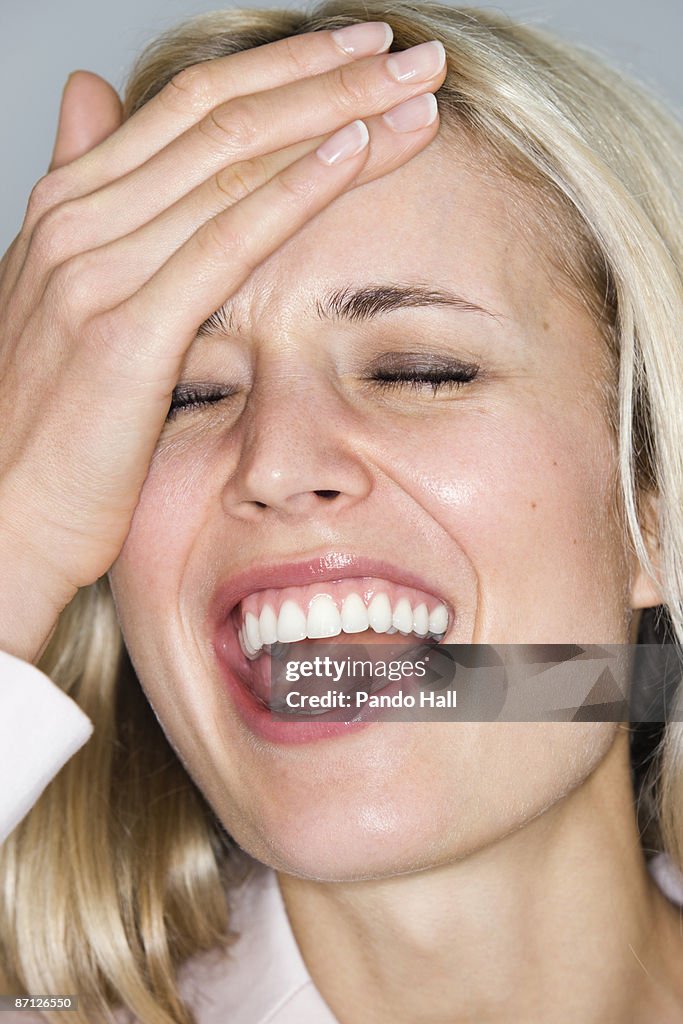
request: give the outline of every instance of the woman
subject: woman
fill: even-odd
[[[81,995],[80,1016],[52,1013],[53,1020],[135,1019],[158,1022],[676,1021],[683,1019],[683,943],[675,891],[683,831],[683,733],[669,723],[656,764],[657,842],[671,886],[648,871],[635,813],[627,723],[352,723],[349,727],[275,722],[255,697],[268,643],[318,635],[321,601],[337,632],[381,639],[407,599],[416,633],[423,605],[431,631],[451,643],[629,643],[644,609],[665,608],[677,640],[683,638],[683,581],[680,128],[637,89],[586,56],[493,15],[424,4],[332,1],[311,13],[234,11],[187,25],[144,57],[130,84],[121,127],[117,97],[100,79],[78,75],[65,94],[53,169],[34,191],[24,227],[3,265],[3,413],[3,648],[16,738],[29,685],[65,742],[49,764],[18,750],[13,763],[37,766],[5,817],[17,818],[75,747],[82,746],[10,836],[3,850],[3,991]],[[370,605],[381,596],[392,614],[372,619]]]

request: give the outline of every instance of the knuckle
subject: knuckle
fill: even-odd
[[[293,202],[297,206],[306,205],[316,192],[316,182],[309,176],[302,175],[301,170],[291,171],[287,169],[277,177],[277,185],[284,198],[288,202]]]
[[[65,194],[64,176],[58,170],[50,172],[44,176],[34,185],[29,198],[25,222],[26,226],[30,228],[52,208],[62,201]]]
[[[184,68],[176,73],[160,93],[160,101],[173,113],[203,109],[212,105],[212,89],[209,71],[205,64],[197,64]]]
[[[228,257],[232,265],[250,271],[254,269],[257,263],[245,237],[230,218],[222,218],[218,216],[205,223],[197,235],[198,244],[202,254],[213,260],[225,261]]]
[[[53,270],[47,283],[47,296],[50,302],[70,324],[81,322],[86,318],[93,302],[93,297],[98,291],[98,276],[91,254],[87,253],[74,256],[66,260]]]
[[[249,150],[257,143],[259,136],[258,128],[250,105],[245,99],[238,99],[213,110],[199,124],[200,130],[209,137],[212,143],[217,143],[222,149],[238,153],[244,150]]]
[[[61,261],[62,258],[70,256],[83,223],[83,213],[80,202],[68,201],[47,209],[36,223],[32,232],[31,247],[39,259],[49,263]]]
[[[125,335],[125,327],[122,323],[119,308],[95,313],[84,319],[80,328],[80,342],[91,351],[97,352],[102,356],[110,354],[115,355]]]
[[[219,171],[215,177],[215,184],[222,200],[227,198],[230,204],[234,204],[262,186],[268,179],[265,162],[260,156],[251,160],[232,165]]]
[[[219,218],[212,218],[204,224],[197,234],[197,243],[202,255],[210,257],[222,257],[231,247],[231,241],[234,241],[234,235]]]
[[[349,109],[355,111],[361,102],[367,99],[365,89],[354,65],[350,64],[337,67],[331,77],[331,86],[333,98],[345,111]]]
[[[310,49],[302,46],[297,36],[288,36],[281,40],[286,60],[292,68],[296,77],[306,78],[319,73],[313,61],[307,59],[306,54],[310,53]]]
[[[89,364],[98,366],[102,371],[114,374],[117,379],[125,378],[137,380],[149,340],[149,330],[143,331],[129,312],[126,303],[113,308],[94,312],[82,321],[77,331],[77,338]]]

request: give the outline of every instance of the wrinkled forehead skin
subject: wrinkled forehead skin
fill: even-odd
[[[494,314],[499,325],[517,336],[545,330],[558,310],[579,316],[586,334],[584,298],[559,270],[549,230],[541,213],[543,198],[494,167],[488,153],[449,130],[404,166],[340,196],[257,268],[229,302],[235,327],[250,330],[271,317],[283,333],[308,309],[312,314],[315,294],[344,284],[411,283],[448,287]],[[601,346],[595,347],[601,373],[605,371]]]

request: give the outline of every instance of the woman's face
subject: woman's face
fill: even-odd
[[[446,643],[627,643],[636,575],[613,512],[614,452],[600,384],[605,372],[602,344],[583,306],[569,297],[528,207],[491,173],[484,175],[442,139],[397,171],[344,195],[256,270],[232,300],[222,327],[195,341],[182,380],[236,392],[213,404],[180,410],[162,435],[124,548],[110,575],[121,623],[138,676],[173,746],[233,837],[254,856],[291,874],[330,879],[376,876],[413,870],[461,857],[523,824],[582,783],[614,741],[614,724],[374,723],[362,729],[309,742],[287,743],[254,732],[237,710],[214,644],[232,630],[254,591],[268,590],[276,611],[286,596],[304,607],[312,592],[301,584],[307,573],[334,596],[334,577],[352,578],[343,586],[363,592],[362,576],[387,581],[387,590],[410,582],[450,611]],[[458,295],[450,304],[356,303],[356,317],[329,311],[330,295],[397,286]],[[437,386],[399,379],[417,371],[464,376],[470,381]]]

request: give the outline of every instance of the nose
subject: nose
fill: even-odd
[[[241,419],[240,450],[234,469],[224,486],[223,501],[226,512],[241,519],[257,519],[271,513],[294,517],[332,516],[346,510],[369,494],[373,486],[370,470],[353,439],[357,434],[350,414],[337,394],[322,381],[318,387],[310,378],[295,380],[290,376],[285,387],[253,389]]]

